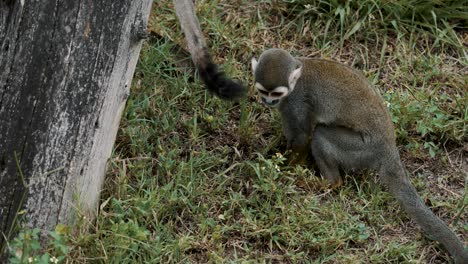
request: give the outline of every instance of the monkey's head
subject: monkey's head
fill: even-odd
[[[296,84],[302,73],[302,63],[293,57],[286,51],[279,49],[270,49],[262,53],[258,61],[254,57],[251,62],[255,83],[255,88],[260,94],[263,103],[270,107],[277,107],[283,98],[284,98],[294,90]]]

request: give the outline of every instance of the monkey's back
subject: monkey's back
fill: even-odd
[[[394,128],[387,108],[380,94],[372,87],[364,76],[358,71],[348,66],[332,61],[320,59],[302,58],[298,58],[304,65],[302,77],[299,80],[296,89],[301,90],[298,94],[303,93],[310,99],[312,105],[310,105],[316,116],[317,122],[322,124],[346,127],[365,134],[372,135],[376,135],[376,140],[383,140],[390,143],[395,141]]]

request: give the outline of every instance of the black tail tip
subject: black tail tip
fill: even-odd
[[[206,65],[205,69],[199,69],[199,73],[201,78],[204,82],[210,92],[211,92],[220,98],[226,100],[231,100],[236,101],[245,96],[246,90],[241,83],[234,81],[226,76],[223,71],[219,71],[217,65],[210,61]]]

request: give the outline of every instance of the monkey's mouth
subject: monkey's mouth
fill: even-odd
[[[262,102],[269,107],[275,107],[279,104],[280,100],[278,99],[272,100],[270,101],[263,97],[262,98]]]

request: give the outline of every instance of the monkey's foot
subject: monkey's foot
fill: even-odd
[[[332,189],[336,189],[342,185],[343,183],[342,179],[340,178],[339,180],[334,182],[334,183],[329,185],[329,188]]]
[[[326,179],[323,180],[324,186],[325,189],[329,189],[334,190],[340,187],[343,183],[342,179],[341,178],[337,178],[339,179],[335,179],[332,183],[330,180]]]

